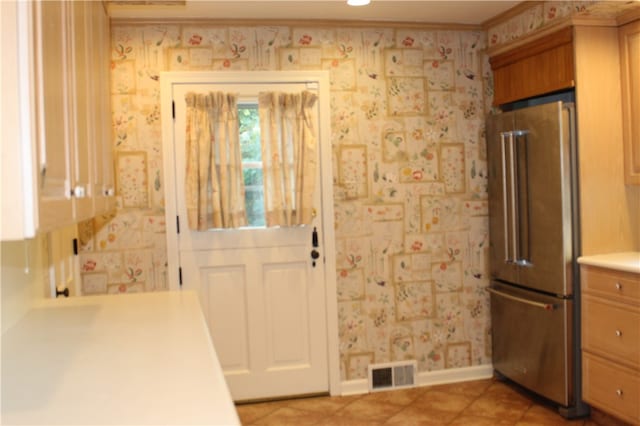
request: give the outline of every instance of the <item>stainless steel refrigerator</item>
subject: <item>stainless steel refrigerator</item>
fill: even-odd
[[[573,104],[556,101],[490,116],[487,121],[487,139],[489,166],[490,261],[491,283],[489,290],[491,297],[493,367],[498,374],[552,401],[566,418],[587,415],[588,407],[582,403],[580,385],[578,283],[576,259],[578,247],[577,186]]]

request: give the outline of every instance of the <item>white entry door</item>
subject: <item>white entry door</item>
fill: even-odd
[[[167,218],[171,217],[174,199],[178,230],[175,236],[168,234],[169,254],[175,246],[177,258],[169,261],[177,263],[182,289],[193,289],[199,293],[204,315],[233,398],[237,401],[328,392],[329,386],[325,244],[325,228],[329,219],[332,228],[332,218],[325,218],[320,171],[315,199],[317,214],[312,225],[287,228],[268,228],[257,226],[231,230],[192,231],[188,229],[184,194],[185,170],[185,94],[189,92],[204,93],[219,91],[240,93],[240,105],[256,103],[259,91],[299,91],[311,88],[307,83],[214,82],[173,84],[170,91],[173,103],[172,137],[173,169],[167,173]],[[313,249],[321,255],[317,260],[311,258]]]

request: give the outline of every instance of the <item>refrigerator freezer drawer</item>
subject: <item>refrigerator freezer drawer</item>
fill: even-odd
[[[561,299],[529,291],[494,281],[489,289],[491,296],[493,367],[501,374],[519,384],[565,407],[573,404],[572,350],[571,319],[573,305],[571,299]]]

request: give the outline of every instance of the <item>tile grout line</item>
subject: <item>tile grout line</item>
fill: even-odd
[[[476,401],[483,396],[483,393],[480,393],[480,394],[476,396],[461,410],[457,413],[457,415],[447,424],[452,424],[457,418],[461,417],[466,410]],[[483,390],[486,391],[490,385],[489,385]]]

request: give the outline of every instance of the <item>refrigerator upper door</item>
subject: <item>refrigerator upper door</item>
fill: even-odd
[[[559,295],[571,294],[572,234],[571,183],[571,127],[567,110],[560,101],[491,116],[487,123],[487,136],[489,167],[489,205],[491,274],[494,279],[514,283],[537,290]]]
[[[517,282],[517,265],[511,261],[511,241],[510,237],[512,230],[511,212],[509,200],[510,189],[508,184],[510,181],[508,160],[509,156],[509,147],[511,143],[511,133],[514,128],[514,113],[503,113],[498,115],[490,116],[487,121],[487,142],[488,174],[489,214],[490,242],[490,272],[492,277],[511,282]]]
[[[560,295],[571,295],[572,265],[573,260],[572,239],[573,224],[571,170],[572,165],[571,152],[571,126],[569,118],[569,111],[560,101],[515,111],[515,146],[513,155],[515,175],[515,219],[517,231],[515,240],[515,258],[518,265],[518,284],[534,289]]]

